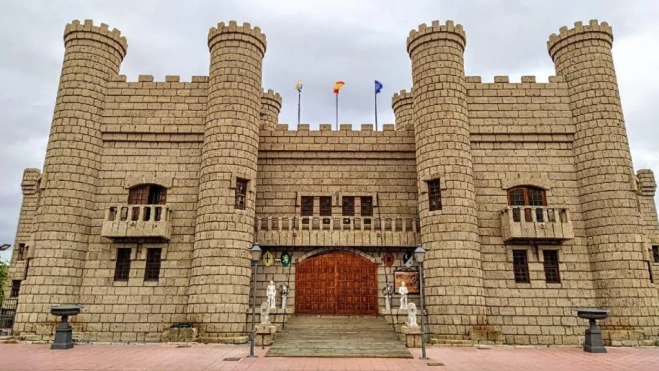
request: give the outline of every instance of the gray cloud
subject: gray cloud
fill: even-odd
[[[606,20],[613,26],[616,36],[614,55],[636,168],[659,168],[659,155],[654,142],[659,132],[653,120],[659,95],[659,52],[652,50],[659,27],[653,23],[659,14],[659,5],[652,1],[582,0],[494,0],[454,1],[420,0],[405,2],[392,0],[274,1],[237,0],[233,1],[135,1],[30,0],[3,3],[0,15],[0,97],[0,150],[3,181],[0,186],[0,243],[13,243],[20,203],[20,179],[24,168],[42,166],[64,50],[62,36],[64,25],[74,19],[92,19],[120,29],[129,41],[128,54],[121,71],[135,81],[138,74],[150,74],[160,81],[167,75],[180,75],[184,81],[193,75],[208,74],[209,57],[206,42],[208,29],[221,21],[235,20],[261,27],[268,37],[268,50],[264,64],[263,88],[277,90],[285,97],[280,121],[293,127],[297,119],[297,94],[293,87],[298,78],[304,81],[302,121],[313,124],[334,122],[334,97],[331,91],[333,83],[339,79],[347,82],[341,93],[341,122],[356,125],[373,122],[373,79],[384,82],[385,89],[379,97],[379,123],[393,123],[390,101],[392,93],[411,86],[410,62],[405,49],[406,34],[420,23],[450,19],[463,24],[467,32],[466,71],[468,75],[481,75],[485,81],[492,81],[494,75],[538,75],[539,81],[545,81],[554,70],[545,45],[548,36],[562,26],[592,19]]]

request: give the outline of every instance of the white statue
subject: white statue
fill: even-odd
[[[388,283],[384,289],[383,288],[383,292],[385,299],[385,308],[386,310],[390,310],[391,308],[391,298],[393,291],[393,289],[391,285],[389,284]]]
[[[418,327],[417,323],[416,314],[417,310],[416,309],[416,305],[413,303],[409,303],[408,306],[408,317],[407,326],[412,327]]]
[[[400,309],[407,309],[408,304],[408,300],[407,296],[409,291],[408,290],[404,281],[402,281],[400,286],[398,292],[401,296],[400,301]]]
[[[267,293],[268,303],[271,309],[272,308],[276,308],[276,287],[273,281],[271,280],[269,285],[267,288]]]
[[[282,303],[281,307],[282,309],[286,309],[287,299],[288,292],[288,288],[286,284],[282,284],[280,288],[280,291],[282,299]]]
[[[270,308],[267,302],[263,302],[261,305],[260,309],[261,319],[261,324],[270,324],[269,317]]]

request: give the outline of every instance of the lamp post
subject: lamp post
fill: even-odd
[[[260,259],[262,251],[259,245],[256,242],[250,250],[253,274],[253,280],[252,321],[252,327],[250,335],[250,351],[249,358],[255,358],[257,357],[254,352],[255,342],[255,318],[256,296],[256,270],[257,264]]]
[[[426,250],[422,246],[418,246],[414,252],[415,258],[419,265],[420,298],[421,325],[421,334],[422,356],[419,358],[422,359],[427,360],[425,342],[426,344],[426,336],[424,316],[424,288],[423,284],[424,280],[423,275],[423,263],[425,258]]]
[[[1,245],[0,246],[0,251],[4,251],[10,248],[12,246],[9,244],[3,244]]]

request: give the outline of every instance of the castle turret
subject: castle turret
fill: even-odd
[[[656,335],[659,324],[657,290],[651,285],[648,269],[643,259],[643,225],[640,218],[635,191],[635,180],[611,50],[613,39],[612,28],[605,22],[599,23],[593,19],[587,26],[578,21],[573,29],[561,28],[560,33],[551,35],[547,44],[549,53],[555,64],[557,75],[563,76],[567,82],[570,95],[573,118],[576,128],[573,147],[585,230],[593,273],[597,306],[611,309],[610,317],[601,323],[612,340],[636,341]]]
[[[253,28],[247,23],[239,26],[232,20],[228,25],[220,23],[209,31],[208,42],[211,57],[206,121],[200,175],[200,185],[192,267],[190,276],[189,313],[193,322],[198,323],[201,337],[208,341],[234,341],[245,334],[245,318],[249,300],[250,265],[249,250],[253,242],[254,222],[255,190],[262,95],[262,63],[266,49],[266,38],[258,27]]]
[[[395,117],[395,130],[400,131],[414,131],[413,114],[413,98],[411,93],[409,93],[405,90],[401,90],[399,93],[395,93],[392,98],[392,107]]]
[[[436,20],[430,27],[423,24],[416,30],[411,31],[407,41],[407,49],[412,62],[414,127],[416,148],[422,243],[428,251],[425,266],[426,297],[430,333],[445,339],[466,340],[473,326],[486,324],[479,238],[475,197],[463,58],[466,41],[466,36],[461,25],[454,26],[452,20],[441,26]]]
[[[262,95],[261,104],[260,116],[261,124],[261,129],[274,129],[279,122],[279,116],[282,104],[282,98],[280,94],[275,92],[271,88],[267,91],[263,91]]]
[[[38,332],[40,324],[46,324],[44,336],[51,338],[51,327],[47,324],[57,319],[49,314],[51,306],[57,304],[76,304],[80,302],[79,293],[87,251],[91,214],[95,209],[95,196],[102,148],[101,125],[107,83],[111,77],[117,75],[127,51],[127,42],[117,29],[109,30],[108,25],[94,26],[91,20],[85,20],[83,24],[76,20],[66,26],[64,34],[65,53],[43,172],[42,185],[43,189],[36,223],[35,244],[27,278],[22,284],[15,330],[20,333],[28,334]]]

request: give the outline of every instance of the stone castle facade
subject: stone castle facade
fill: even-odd
[[[410,32],[406,46],[411,59],[413,87],[392,96],[396,123],[374,132],[372,125],[309,128],[305,123],[292,130],[277,121],[283,98],[277,93],[262,88],[262,64],[266,49],[266,36],[251,24],[221,23],[209,31],[210,73],[185,82],[172,75],[159,82],[145,75],[133,82],[118,73],[128,45],[118,30],[77,21],[66,25],[64,62],[43,171],[26,168],[22,181],[23,201],[10,271],[18,303],[13,330],[28,339],[51,339],[57,319],[48,313],[54,304],[81,304],[83,312],[72,319],[76,334],[85,341],[163,341],[171,324],[193,321],[201,342],[244,342],[250,329],[252,271],[249,251],[255,242],[271,254],[256,266],[257,307],[265,300],[268,281],[290,286],[287,308],[270,315],[282,323],[292,314],[380,314],[399,327],[403,314],[394,295],[391,311],[385,309],[383,288],[399,283],[397,276],[414,277],[414,267],[405,267],[402,257],[421,244],[427,251],[424,268],[429,339],[434,343],[578,344],[587,322],[576,317],[575,307],[599,307],[611,310],[609,318],[601,322],[608,345],[645,345],[659,339],[659,226],[654,198],[656,186],[651,170],[633,170],[612,55],[613,31],[606,22],[579,23],[550,36],[547,46],[558,72],[543,84],[526,75],[518,83],[498,75],[492,84],[464,74],[465,32],[460,24],[433,22]],[[280,261],[285,251],[293,257],[289,267]],[[409,299],[419,305],[417,294]]]

